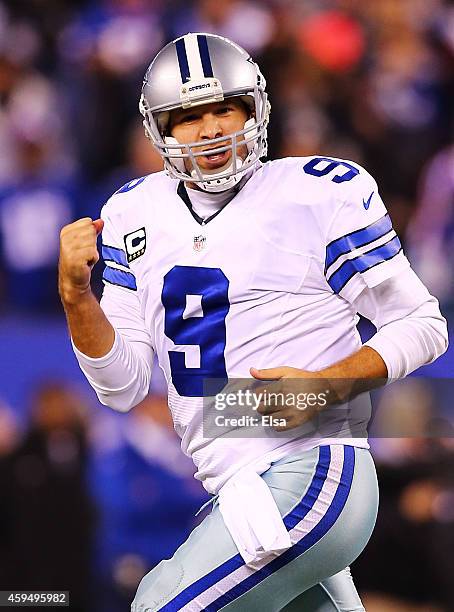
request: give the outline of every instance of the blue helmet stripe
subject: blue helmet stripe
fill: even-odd
[[[185,44],[184,38],[181,38],[175,42],[176,46],[177,55],[182,83],[184,83],[190,80],[190,73],[188,61]]]
[[[208,47],[207,38],[205,35],[197,35],[198,46],[199,50],[204,74],[204,77],[213,77],[213,70],[212,66]]]

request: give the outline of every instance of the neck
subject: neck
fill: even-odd
[[[200,189],[196,183],[190,182],[185,181],[184,184],[187,189],[191,189],[199,191],[204,191]]]

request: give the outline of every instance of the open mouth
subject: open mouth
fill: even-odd
[[[227,162],[229,158],[230,152],[231,151],[226,151],[221,153],[209,154],[207,150],[203,156],[199,157],[199,159],[203,159],[205,161],[209,164],[223,164]]]

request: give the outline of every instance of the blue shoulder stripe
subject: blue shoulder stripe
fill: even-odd
[[[381,237],[387,233],[392,229],[392,223],[388,213],[373,223],[361,229],[354,231],[331,242],[326,248],[326,257],[325,272],[340,256],[349,252],[355,249],[366,245]]]
[[[131,273],[116,269],[106,266],[103,275],[103,280],[111,284],[117,285],[125,288],[133,290],[137,290],[136,280],[134,275]]]
[[[127,261],[126,254],[123,250],[117,247],[102,244],[102,257],[105,262],[111,261],[129,268],[129,265]]]
[[[114,195],[121,194],[125,193],[130,191],[142,183],[147,177],[148,176],[144,176],[142,177],[136,178],[129,181],[114,193]]]
[[[384,244],[343,263],[329,278],[328,282],[335,293],[339,293],[343,288],[356,273],[362,273],[396,256],[402,249],[399,237],[395,236]]]

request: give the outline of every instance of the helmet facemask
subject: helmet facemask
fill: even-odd
[[[164,166],[169,175],[180,180],[193,182],[203,190],[211,192],[223,191],[232,187],[239,182],[246,171],[256,165],[261,157],[265,156],[267,151],[267,142],[266,137],[269,112],[269,106],[266,93],[256,90],[253,95],[247,97],[253,100],[253,104],[247,106],[254,109],[250,116],[246,121],[242,130],[212,139],[184,144],[180,143],[170,135],[166,135],[169,115],[168,111],[153,114],[145,105],[145,100],[141,97],[141,111],[145,118],[143,122],[146,134],[160,154],[164,161]],[[200,168],[197,162],[197,158],[206,155],[206,151],[200,148],[209,148],[212,155],[230,150],[232,154],[225,167],[211,171]],[[238,153],[238,147],[243,144],[247,147],[247,154],[244,160]],[[187,170],[185,160],[189,160],[192,170]],[[255,108],[263,109],[257,119]],[[167,115],[167,119],[160,116]],[[242,99],[246,98],[245,94]]]

